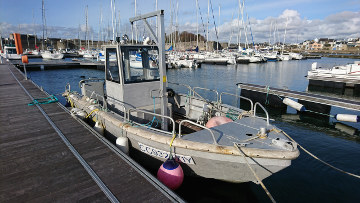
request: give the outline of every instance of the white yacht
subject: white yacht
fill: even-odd
[[[12,60],[19,60],[21,59],[21,55],[19,54],[17,54],[16,47],[4,46],[4,53],[2,55],[4,58]]]
[[[313,62],[311,70],[308,73],[307,77],[310,78],[332,78],[358,80],[360,80],[360,61],[354,61],[354,63],[345,65],[335,66],[329,69],[321,68],[322,67],[317,67],[317,62]]]

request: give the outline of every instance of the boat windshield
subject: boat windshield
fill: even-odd
[[[16,49],[17,48],[7,48],[6,52],[8,53],[6,54],[17,54]]]
[[[153,49],[146,47],[127,47],[126,49],[122,49],[122,59],[124,78],[124,83],[134,83],[151,81],[155,81],[160,80],[158,63],[157,58],[158,54],[158,50]]]
[[[119,70],[117,60],[117,55],[116,48],[110,48],[112,49],[107,49],[106,56],[109,59],[107,60],[106,61],[107,64],[106,69],[106,79],[111,81],[119,83],[120,81]]]

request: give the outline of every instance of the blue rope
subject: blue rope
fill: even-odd
[[[30,106],[38,104],[48,104],[58,102],[58,98],[54,95],[49,96],[51,97],[43,98],[35,99],[27,105]]]
[[[156,128],[158,125],[160,121],[157,119],[155,115],[154,114],[152,121],[149,122],[145,124],[141,124],[140,126],[146,126],[148,128],[152,127],[152,126],[154,122],[155,121],[156,121],[156,125],[154,127]],[[156,113],[155,110],[156,110],[155,105],[155,97],[153,97],[154,109],[154,113]]]

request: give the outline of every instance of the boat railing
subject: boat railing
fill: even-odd
[[[71,92],[71,87],[70,83],[67,83],[65,87],[65,92]],[[1,57],[0,56],[0,58],[1,58]]]
[[[168,119],[172,122],[172,126],[173,126],[172,132],[170,132],[148,126],[146,127],[150,128],[155,131],[162,132],[167,134],[171,134],[175,133],[175,123],[174,119],[168,116],[163,115],[147,111],[139,109],[131,108],[127,110],[127,118],[125,114],[125,120],[129,122],[131,122],[130,118],[131,114],[129,114],[133,111],[151,115],[156,116],[157,116]],[[143,124],[141,124],[134,121],[132,121],[132,122],[137,124],[141,126],[146,126]]]
[[[188,95],[189,93],[191,95],[193,90],[192,89],[189,85],[178,83],[168,82],[168,84],[171,84],[179,86],[183,86],[187,88],[188,89],[189,89]]]
[[[219,103],[222,103],[222,96],[224,95],[228,95],[243,99],[249,101],[251,105],[251,110],[250,108],[251,112],[254,108],[254,105],[252,100],[246,97],[241,96],[225,92],[223,92],[220,94],[220,98]]]
[[[253,114],[256,118],[256,114],[257,106],[260,106],[263,110],[265,112],[266,116],[267,125],[269,125],[269,115],[266,109],[258,102],[256,102],[254,106],[254,114]]]
[[[188,120],[182,120],[179,124],[179,133],[178,135],[180,139],[182,136],[181,131],[181,127],[183,123],[189,123],[191,124],[207,130],[210,132],[213,139],[213,143],[216,145],[218,145],[218,144],[212,131],[212,130],[206,127],[192,121]]]
[[[79,88],[81,89],[82,88],[82,84],[88,82],[95,82],[99,81],[97,82],[101,81],[105,81],[105,79],[97,78],[90,78],[88,79],[84,79],[79,81]]]
[[[208,91],[213,92],[217,93],[216,94],[216,102],[220,101],[219,100],[219,93],[215,90],[210,89],[206,88],[199,87],[195,87],[192,89],[193,95],[195,98],[195,94],[199,97],[205,101],[207,101],[207,100],[203,98],[200,94],[195,91],[195,89],[199,89]]]
[[[102,98],[102,103],[103,101],[102,106],[103,110],[107,111],[108,110],[107,105],[107,103],[105,97],[102,95],[98,94],[94,91],[88,90],[84,90],[87,92],[91,93],[89,98],[90,100],[92,96],[93,97],[94,94],[96,96],[96,100],[99,100],[98,97]],[[125,111],[125,107],[124,105],[124,109]]]

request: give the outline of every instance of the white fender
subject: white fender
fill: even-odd
[[[126,154],[129,154],[129,147],[128,138],[126,137],[118,137],[116,140],[116,145],[120,150]]]

